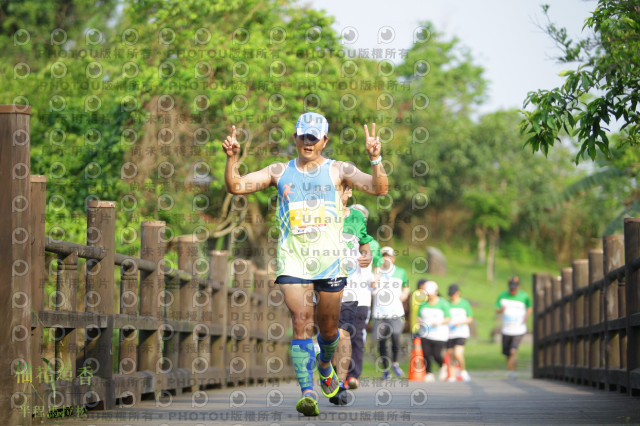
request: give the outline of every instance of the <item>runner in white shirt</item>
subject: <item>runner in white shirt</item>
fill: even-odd
[[[449,324],[449,339],[447,342],[447,348],[449,355],[449,381],[457,381],[455,363],[456,361],[460,369],[460,377],[463,381],[467,382],[471,380],[466,368],[464,354],[465,344],[470,335],[469,325],[473,320],[471,306],[469,302],[461,297],[458,284],[451,284],[448,289],[448,293],[451,299],[450,308],[451,320]]]
[[[509,379],[516,379],[515,371],[517,363],[517,350],[521,340],[527,331],[526,323],[533,309],[530,297],[527,293],[519,289],[519,278],[515,276],[508,279],[509,290],[500,294],[495,304],[496,312],[503,314],[502,337],[502,352],[507,358],[507,366],[510,372]]]
[[[344,206],[344,225],[342,237],[344,248],[344,265],[347,272],[347,285],[343,293],[341,304],[340,316],[338,325],[340,337],[337,348],[332,359],[339,381],[339,392],[328,400],[332,403],[338,405],[345,405],[349,403],[345,385],[348,372],[352,363],[352,341],[355,335],[355,324],[358,306],[357,289],[360,285],[361,280],[371,274],[370,269],[372,259],[369,244],[374,239],[366,233],[366,216],[360,211],[346,206],[349,199],[352,195],[352,188],[345,186],[341,200]]]
[[[374,336],[379,343],[379,350],[383,366],[383,379],[389,379],[389,358],[387,350],[387,341],[391,336],[391,360],[394,373],[398,378],[404,375],[398,363],[398,359],[400,348],[400,337],[405,323],[403,302],[408,299],[410,292],[406,271],[402,268],[395,265],[395,250],[390,247],[383,247],[381,251],[384,263],[380,271],[380,277],[374,290],[374,305],[373,309],[374,327]]]
[[[432,281],[428,281],[424,287],[429,299],[421,304],[418,311],[419,314],[418,319],[420,326],[418,333],[421,339],[426,372],[425,382],[436,381],[432,371],[432,358],[440,367],[440,379],[445,380],[447,376],[447,371],[443,368],[443,353],[449,334],[449,329],[448,325],[450,318],[449,303],[438,296],[438,286],[436,282]]]
[[[359,268],[349,279],[348,289],[353,291],[357,300],[357,306],[354,324],[354,332],[351,338],[351,361],[347,375],[346,383],[349,389],[355,389],[359,387],[359,379],[362,372],[364,349],[366,338],[366,326],[370,319],[371,311],[373,284],[376,280],[379,269],[383,263],[380,246],[376,240],[369,241],[369,247],[373,260],[371,264],[365,268]],[[360,204],[353,204],[350,209],[361,211],[368,220],[369,214],[368,209]]]

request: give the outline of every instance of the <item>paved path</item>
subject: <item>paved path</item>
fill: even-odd
[[[131,425],[168,426],[223,424],[228,425],[373,425],[478,424],[640,424],[640,399],[616,393],[555,381],[537,380],[524,377],[509,381],[502,371],[493,375],[487,373],[475,375],[471,383],[421,383],[396,380],[369,382],[353,393],[353,402],[350,406],[336,407],[322,397],[319,417],[302,417],[293,408],[299,396],[298,383],[260,384],[256,386],[210,390],[205,393],[177,396],[158,405],[153,401],[143,401],[130,408],[122,408],[105,412],[89,411],[89,417],[83,421],[66,421],[58,424]]]

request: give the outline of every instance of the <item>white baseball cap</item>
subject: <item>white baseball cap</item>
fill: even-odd
[[[296,133],[298,136],[307,135],[311,135],[320,140],[327,134],[329,129],[328,122],[325,117],[320,114],[312,112],[307,112],[300,116],[296,124]]]
[[[395,251],[392,247],[388,246],[384,246],[386,247],[381,248],[381,255],[384,256],[384,255],[395,256]]]

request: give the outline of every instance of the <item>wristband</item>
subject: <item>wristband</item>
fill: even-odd
[[[371,165],[375,165],[380,164],[382,160],[382,156],[380,156],[382,155],[378,156],[378,158],[374,160],[370,160]]]

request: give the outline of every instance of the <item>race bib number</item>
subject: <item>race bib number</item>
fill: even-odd
[[[504,315],[504,323],[512,326],[516,326],[521,324],[523,323],[523,319],[521,315]]]
[[[325,204],[323,199],[316,199],[308,201],[298,201],[289,203],[289,217],[292,234],[302,234],[312,232],[325,231],[328,225],[325,210]]]

